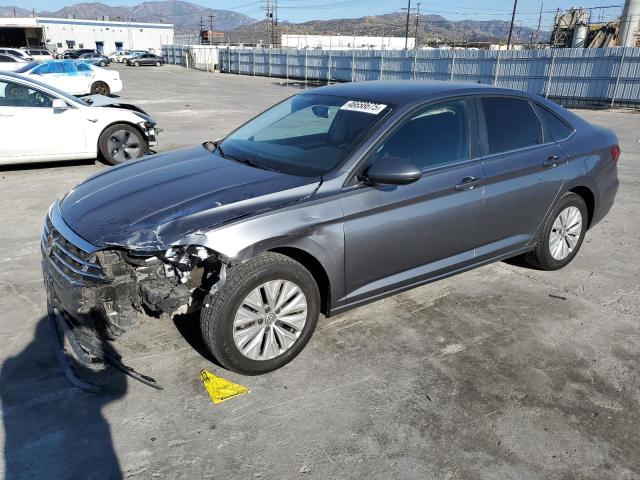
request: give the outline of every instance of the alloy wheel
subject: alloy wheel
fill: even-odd
[[[561,211],[556,218],[553,224],[549,237],[549,250],[552,257],[556,260],[563,260],[569,256],[574,250],[580,239],[582,232],[582,215],[579,209],[574,206],[569,206]]]
[[[300,287],[293,282],[286,280],[273,280],[260,285],[249,293],[241,303],[236,313],[233,324],[233,337],[238,350],[249,359],[262,361],[271,359],[280,355],[292,347],[301,335],[307,319],[307,299]]]
[[[95,93],[101,95],[108,95],[108,88],[107,86],[102,84],[99,84],[94,87],[94,89]]]
[[[110,137],[107,144],[108,150],[114,160],[120,163],[132,159],[139,158],[141,151],[141,145],[137,136],[128,131],[128,130],[116,130]]]

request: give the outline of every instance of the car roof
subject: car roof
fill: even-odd
[[[27,63],[29,62],[22,57],[21,57],[8,53],[0,52],[1,55],[6,56],[12,58],[21,62]]]
[[[377,80],[375,81],[340,83],[316,88],[304,94],[323,94],[344,97],[359,100],[373,101],[390,105],[400,106],[413,103],[419,100],[424,100],[446,96],[487,93],[494,94],[507,94],[530,98],[525,92],[491,86],[492,85],[432,80]]]

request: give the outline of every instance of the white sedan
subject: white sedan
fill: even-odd
[[[123,60],[122,60],[124,56],[132,54],[130,50],[118,50],[108,55],[109,60],[112,62],[118,63],[122,63]]]
[[[156,145],[156,135],[158,131],[155,121],[143,111],[132,105],[118,103],[116,99],[95,95],[81,100],[51,86],[22,75],[10,72],[0,72],[0,130],[2,137],[0,144],[0,164],[8,164],[77,159],[99,159],[108,164],[115,165],[141,156],[149,151],[149,146]]]
[[[29,62],[25,60],[20,57],[17,57],[13,55],[0,53],[0,71],[14,71],[25,66]]]
[[[46,83],[73,95],[97,94],[104,95],[121,91],[123,85],[118,72],[101,68],[84,61],[72,60],[53,60],[42,62],[32,62],[16,70],[16,72]]]

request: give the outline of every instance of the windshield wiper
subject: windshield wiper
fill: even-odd
[[[273,167],[256,162],[245,158],[225,153],[222,148],[219,142],[211,141],[213,142],[207,142],[207,149],[213,153],[213,152],[217,150],[223,158],[226,158],[236,162],[245,164],[253,167],[271,171],[279,172],[281,171]],[[213,146],[213,149],[209,148]]]

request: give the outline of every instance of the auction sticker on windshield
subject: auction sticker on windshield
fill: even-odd
[[[361,112],[373,114],[378,114],[385,109],[388,105],[376,103],[363,101],[349,101],[340,107],[340,110],[344,110]]]

